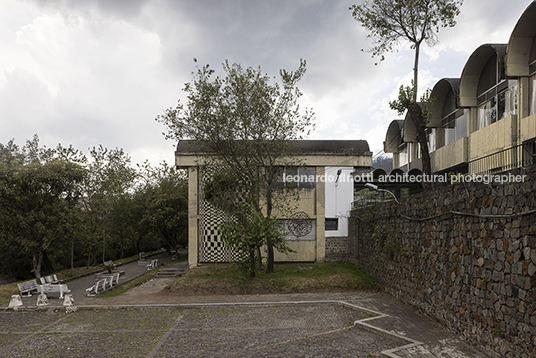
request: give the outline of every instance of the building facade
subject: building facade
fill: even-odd
[[[519,19],[507,44],[485,44],[476,49],[469,58],[464,67],[459,78],[445,78],[437,82],[433,88],[431,96],[434,100],[430,110],[431,115],[427,128],[429,148],[433,173],[445,173],[494,174],[518,167],[532,164],[536,146],[536,31],[536,3],[532,2]],[[387,132],[384,147],[385,153],[393,153],[393,167],[401,169],[406,172],[414,168],[422,168],[420,148],[417,142],[415,128],[408,117],[403,120],[396,120],[391,123]]]
[[[289,234],[286,239],[289,247],[295,252],[284,254],[275,251],[275,261],[283,262],[287,261],[306,262],[323,261],[326,256],[326,236],[347,237],[347,218],[353,198],[353,183],[348,179],[350,172],[356,169],[370,168],[372,164],[372,154],[366,141],[362,140],[304,140],[296,142],[295,149],[299,156],[301,164],[300,168],[281,168],[285,174],[300,177],[315,177],[314,181],[307,180],[298,182],[294,190],[299,192],[292,213],[286,216],[278,216],[287,226]],[[196,267],[199,263],[228,262],[237,259],[237,254],[225,242],[218,228],[228,218],[226,214],[213,206],[204,199],[203,192],[204,183],[210,174],[203,168],[202,161],[203,155],[197,148],[187,141],[180,141],[177,146],[175,157],[177,169],[187,169],[189,184],[189,234],[188,246],[190,267]],[[297,232],[291,228],[295,215],[307,217],[308,230]],[[336,230],[332,230],[336,224]]]

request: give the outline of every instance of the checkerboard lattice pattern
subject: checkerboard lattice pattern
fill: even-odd
[[[199,262],[232,262],[239,258],[237,253],[225,243],[218,228],[223,222],[229,218],[227,214],[211,205],[211,204],[204,200],[203,189],[204,184],[210,175],[204,170],[200,186],[200,233]]]

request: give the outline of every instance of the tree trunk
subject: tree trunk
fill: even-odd
[[[419,65],[420,47],[420,43],[418,42],[419,43],[415,43],[415,50],[414,65],[414,69],[413,67],[414,74],[413,85],[415,89],[413,96],[413,102],[417,104],[418,80],[418,71]]]
[[[71,257],[70,264],[71,262],[70,274],[71,278],[73,276],[74,264],[74,235],[71,240]]]
[[[255,270],[256,261],[255,248],[250,248],[250,271],[250,278],[255,278],[256,276],[256,268]]]
[[[428,145],[427,138],[425,130],[425,124],[424,119],[420,105],[415,103],[410,106],[409,110],[409,114],[412,121],[415,126],[417,135],[417,140],[420,145],[421,150],[422,166],[423,173],[427,175],[431,175],[431,162]],[[423,187],[427,187],[428,186],[426,181],[422,181]]]
[[[33,266],[34,274],[36,278],[40,278],[41,276],[41,268],[43,257],[43,253],[40,249],[38,253],[34,252],[33,255]]]
[[[274,271],[274,250],[273,245],[271,241],[271,238],[268,238],[266,243],[267,247],[267,260],[266,273],[273,273]],[[272,206],[272,189],[268,187],[266,195],[267,216],[268,218],[271,216]]]
[[[258,265],[258,269],[261,270],[263,269],[262,261],[262,257],[260,247],[257,246],[256,249],[256,253]]]
[[[273,273],[274,271],[274,250],[273,245],[269,244],[267,244],[267,262],[266,273]]]

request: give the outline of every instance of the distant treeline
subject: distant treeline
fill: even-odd
[[[37,135],[23,146],[16,145],[13,140],[5,144],[0,144],[0,273],[19,279],[38,277],[64,268],[94,265],[108,260],[131,256],[141,252],[164,247],[169,250],[187,243],[188,192],[185,174],[164,163],[154,168],[147,162],[140,166],[132,166],[129,155],[121,149],[108,149],[101,146],[92,148],[87,155],[72,147],[49,148],[40,146]]]

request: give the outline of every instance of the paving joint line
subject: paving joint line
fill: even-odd
[[[395,353],[399,351],[418,346],[424,345],[424,343],[386,330],[367,323],[376,319],[390,317],[390,315],[344,301],[340,300],[319,300],[317,301],[283,301],[273,302],[269,301],[257,302],[227,302],[205,303],[154,304],[120,305],[81,305],[76,307],[79,309],[85,309],[89,310],[102,309],[110,310],[129,309],[173,308],[202,308],[219,307],[242,306],[260,307],[263,306],[300,305],[323,304],[337,304],[376,315],[377,316],[354,321],[354,326],[358,325],[362,328],[370,332],[378,334],[396,341],[408,342],[407,344],[380,352],[380,354],[390,358],[403,358]],[[163,343],[182,319],[184,315],[181,315],[167,332],[162,337],[147,357],[149,358],[154,356]],[[42,310],[45,308],[39,307],[19,307],[18,311]],[[11,347],[30,337],[29,336],[9,346]],[[49,306],[46,308],[61,308],[61,306]],[[60,321],[60,320],[42,329],[45,329]],[[40,332],[39,330],[30,336],[32,336]],[[5,347],[0,353],[6,349]]]
[[[29,339],[39,334],[46,333],[45,330],[68,318],[69,316],[70,315],[65,315],[67,316],[62,317],[50,324],[34,332],[28,332],[27,336],[1,349],[0,350],[0,355],[2,355],[7,352],[8,352],[13,348],[24,342]]]
[[[174,330],[174,329],[182,320],[184,316],[183,314],[177,318],[172,326],[168,329],[149,353],[146,358],[152,358],[158,351],[161,347],[163,343],[167,340],[170,335]]]

